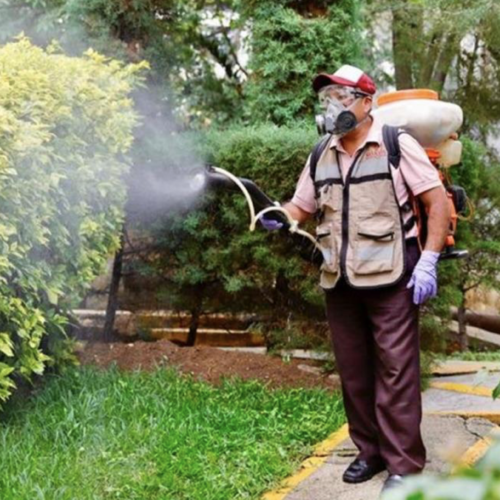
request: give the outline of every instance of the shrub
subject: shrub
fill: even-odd
[[[109,254],[118,246],[125,192],[123,176],[128,170],[124,155],[132,143],[132,131],[137,119],[129,94],[139,78],[140,66],[125,66],[89,50],[82,58],[68,58],[53,46],[44,51],[22,38],[0,49],[0,401],[5,401],[14,389],[16,376],[26,377],[42,373],[47,364],[55,366],[69,355],[65,331],[68,310],[79,302],[90,283],[102,269]]]

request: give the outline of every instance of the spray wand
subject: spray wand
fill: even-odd
[[[288,211],[272,200],[251,180],[238,177],[224,169],[212,166],[208,166],[205,171],[195,176],[190,185],[195,188],[207,185],[212,188],[222,187],[232,189],[239,189],[244,195],[248,205],[250,217],[250,223],[249,230],[253,232],[260,217],[269,213],[269,218],[277,221],[283,223],[283,229],[287,230],[294,235],[298,235],[302,239],[307,239],[321,254],[322,250],[318,244],[314,236],[298,227],[298,222],[292,217]],[[309,260],[315,260],[313,255]],[[256,214],[256,206],[259,211]]]

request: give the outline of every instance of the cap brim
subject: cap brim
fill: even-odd
[[[316,93],[324,87],[330,85],[335,84],[352,87],[356,86],[352,82],[334,75],[324,74],[320,74],[315,77],[312,84],[313,88]]]

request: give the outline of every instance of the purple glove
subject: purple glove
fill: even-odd
[[[414,304],[419,305],[429,299],[437,295],[437,265],[440,255],[438,252],[428,251],[423,251],[418,262],[415,267],[411,278],[407,286],[408,289],[414,286],[413,297]]]
[[[263,214],[259,219],[260,222],[265,229],[269,231],[278,230],[282,228],[283,227],[283,223],[271,219],[267,219]]]

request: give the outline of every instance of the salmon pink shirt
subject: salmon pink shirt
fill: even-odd
[[[443,186],[437,170],[430,162],[424,150],[416,140],[408,134],[404,133],[399,136],[401,155],[400,165],[398,169],[391,168],[397,198],[401,207],[408,199],[410,190],[415,197],[431,189]],[[338,150],[342,176],[345,180],[349,169],[357,151],[362,148],[369,142],[376,143],[385,150],[382,134],[382,124],[375,117],[365,140],[351,157],[343,147],[341,142],[334,136],[329,146]],[[301,209],[312,214],[318,210],[313,181],[310,176],[309,158],[299,179],[294,196],[291,201]],[[418,233],[415,225],[406,237],[416,237]]]

